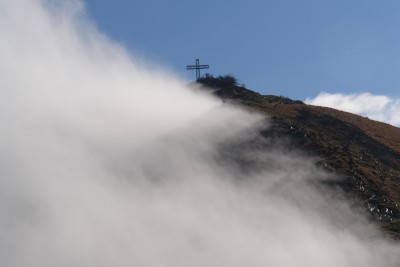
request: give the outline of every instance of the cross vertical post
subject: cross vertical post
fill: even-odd
[[[200,66],[199,61],[199,59],[197,59],[195,60],[196,70],[196,79],[199,79],[200,77],[200,71],[199,64]]]
[[[196,70],[196,79],[197,81],[200,77],[200,70],[203,69],[209,69],[209,65],[200,65],[199,60],[200,59],[196,59],[195,61],[195,65],[187,65],[187,70]]]

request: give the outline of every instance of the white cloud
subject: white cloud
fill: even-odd
[[[50,1],[28,0],[0,0],[0,259],[0,266],[175,266],[219,266],[395,266],[399,261],[397,247],[378,237],[375,230],[344,203],[332,199],[327,192],[320,192],[303,181],[327,176],[314,168],[312,161],[271,149],[260,151],[226,143],[240,144],[252,140],[264,121],[260,117],[224,106],[217,100],[194,92],[171,76],[159,71],[145,69],[119,46],[102,35],[87,21],[78,1]],[[252,164],[251,172],[238,167],[245,163]]]
[[[388,123],[396,126],[400,126],[400,99],[393,99],[387,96],[381,95],[374,95],[370,93],[344,94],[338,93],[332,94],[323,92],[314,98],[307,98],[304,103],[315,105],[329,107],[368,117],[372,119]]]

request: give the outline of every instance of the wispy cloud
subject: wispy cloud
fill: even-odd
[[[198,94],[170,75],[143,67],[122,48],[97,31],[86,18],[79,1],[0,0],[0,248],[0,266],[119,266],[228,267],[237,266],[395,266],[399,261],[397,247],[381,238],[378,233],[346,204],[313,187],[307,181],[327,176],[313,166],[313,162],[272,147],[259,149],[271,144],[257,138],[256,133],[267,124],[264,118],[225,106],[209,96]]]
[[[368,117],[372,119],[388,123],[396,126],[400,126],[400,99],[394,99],[387,96],[368,93],[347,94],[335,93],[334,94],[322,92],[316,98],[308,98],[304,101],[308,104],[323,106],[337,109],[349,112]]]

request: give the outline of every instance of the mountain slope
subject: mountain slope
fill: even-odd
[[[258,112],[271,117],[273,126],[259,133],[270,138],[289,140],[288,146],[294,149],[298,149],[315,158],[315,164],[343,178],[339,181],[332,184],[347,193],[357,206],[361,207],[370,214],[371,219],[393,237],[400,239],[400,129],[387,124],[371,120],[357,115],[328,108],[309,105],[306,105],[300,101],[294,101],[287,98],[268,95],[261,95],[237,85],[235,80],[226,80],[209,76],[198,80],[204,90],[210,90],[226,103],[242,106],[249,110]]]

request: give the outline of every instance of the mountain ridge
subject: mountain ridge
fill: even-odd
[[[263,114],[271,118],[272,124],[268,129],[261,131],[261,135],[279,139],[285,138],[289,140],[289,146],[299,150],[316,159],[315,165],[343,178],[339,181],[333,183],[349,196],[356,205],[362,208],[377,225],[383,229],[385,233],[396,239],[400,239],[400,128],[354,114],[325,107],[309,105],[282,96],[262,95],[237,84],[236,79],[230,76],[222,76],[215,78],[210,75],[197,80],[198,87],[202,90],[207,90],[227,104],[236,105],[251,111]]]

